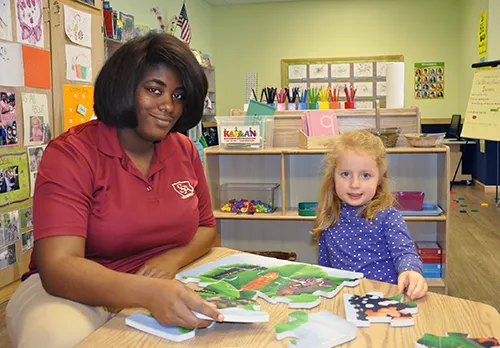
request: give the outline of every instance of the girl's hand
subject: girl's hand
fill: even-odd
[[[427,294],[428,286],[425,280],[421,274],[417,272],[413,271],[404,271],[399,275],[398,280],[398,293],[400,294],[404,293],[405,288],[407,289],[406,293],[409,298],[413,300],[423,297]]]
[[[175,280],[154,279],[154,282],[148,291],[145,298],[145,308],[149,310],[158,322],[167,326],[178,326],[189,329],[205,327],[211,324],[211,321],[197,318],[192,312],[193,310],[212,318],[220,322],[224,320],[223,315],[217,310],[215,305],[206,301],[192,290],[183,284]]]

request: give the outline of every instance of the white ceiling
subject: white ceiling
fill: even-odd
[[[301,1],[299,0],[204,0],[207,2],[212,5],[233,5],[238,4],[255,3],[259,3],[280,2]]]

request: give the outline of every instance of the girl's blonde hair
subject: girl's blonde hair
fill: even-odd
[[[384,146],[381,140],[376,136],[365,130],[354,130],[341,135],[334,141],[330,150],[324,158],[323,181],[314,224],[312,234],[316,240],[320,238],[323,231],[332,226],[338,221],[340,214],[341,199],[338,196],[335,189],[335,170],[340,157],[350,150],[366,156],[372,157],[376,162],[379,168],[380,176],[380,180],[375,194],[372,200],[360,210],[359,214],[369,220],[374,219],[375,215],[381,210],[392,206],[393,202],[393,197],[390,191],[389,186],[387,173],[388,165]]]

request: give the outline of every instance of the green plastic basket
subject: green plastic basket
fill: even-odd
[[[316,214],[317,202],[299,202],[298,207],[298,212],[299,216],[315,216]]]

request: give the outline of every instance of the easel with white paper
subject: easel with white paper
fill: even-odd
[[[476,68],[462,131],[461,136],[465,138],[472,138],[488,140],[497,142],[496,195],[496,206],[500,205],[498,190],[500,171],[500,86],[500,60],[474,64],[473,63],[472,68]]]

